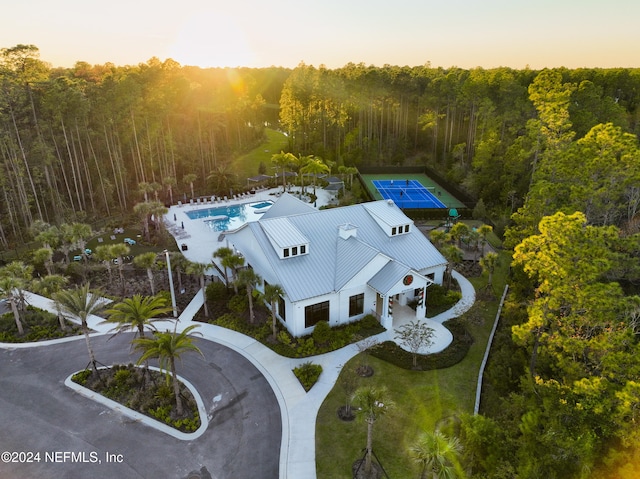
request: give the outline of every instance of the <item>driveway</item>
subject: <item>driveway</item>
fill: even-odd
[[[75,341],[18,349],[0,349],[0,452],[39,453],[39,462],[24,463],[29,457],[25,455],[15,457],[19,462],[0,462],[0,477],[10,479],[26,477],[48,479],[104,478],[114,479],[210,477],[214,479],[275,479],[279,477],[280,446],[282,435],[282,423],[278,401],[264,376],[243,356],[225,346],[205,340],[196,340],[205,357],[189,353],[178,364],[178,373],[196,387],[202,398],[209,417],[209,426],[203,435],[191,441],[179,440],[77,394],[64,385],[64,380],[71,374],[84,368],[89,360],[83,337]],[[109,340],[109,335],[92,337],[97,361],[107,364],[135,362],[138,356],[130,353],[130,335],[120,335]]]

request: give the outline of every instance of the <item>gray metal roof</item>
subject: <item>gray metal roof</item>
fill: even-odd
[[[411,268],[396,261],[391,260],[376,274],[366,283],[382,295],[386,295],[394,285],[395,285],[408,274],[411,272]]]
[[[302,202],[290,194],[284,192],[271,207],[262,215],[262,219],[265,220],[271,218],[307,213],[312,213],[317,211],[312,205]]]
[[[413,221],[404,214],[395,204],[392,200],[382,200],[363,204],[363,207],[374,217],[390,226],[396,226],[402,224],[414,223]]]
[[[284,248],[309,243],[309,239],[295,226],[291,222],[288,217],[279,217],[261,220],[261,224],[264,231],[274,246],[275,247]]]
[[[446,264],[446,260],[415,226],[409,233],[390,237],[382,230],[371,211],[381,211],[405,224],[412,222],[394,204],[388,205],[386,200],[323,210],[307,210],[309,206],[290,196],[283,195],[265,214],[278,211],[280,201],[290,202],[291,197],[300,204],[297,208],[286,207],[281,209],[306,210],[306,213],[298,213],[286,218],[290,225],[303,237],[309,241],[308,254],[280,259],[267,233],[274,235],[275,222],[271,223],[264,218],[246,225],[252,235],[229,232],[227,237],[252,265],[269,263],[276,278],[271,278],[280,284],[292,302],[336,292],[377,254],[382,254],[417,272],[429,268]],[[346,240],[339,237],[339,226],[348,223],[357,225],[357,236]]]

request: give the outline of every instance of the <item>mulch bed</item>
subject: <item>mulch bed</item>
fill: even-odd
[[[131,365],[117,365],[104,369],[99,369],[99,375],[95,377],[89,369],[74,375],[73,381],[129,408],[187,433],[196,431],[201,424],[198,412],[197,404],[190,390],[181,383],[180,394],[183,402],[184,414],[180,417],[176,414],[175,398],[173,394],[173,385],[167,383],[165,374],[154,370],[145,371],[144,367],[138,367]]]

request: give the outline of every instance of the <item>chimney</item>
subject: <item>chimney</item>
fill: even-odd
[[[351,224],[347,223],[339,226],[339,237],[345,240],[351,237],[356,237],[357,235],[357,227]]]

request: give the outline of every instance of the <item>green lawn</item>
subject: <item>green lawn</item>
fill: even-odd
[[[474,336],[474,343],[464,360],[451,368],[421,372],[401,369],[374,357],[367,359],[376,372],[371,378],[359,378],[360,385],[386,386],[396,406],[389,415],[380,419],[374,426],[373,449],[390,478],[401,478],[418,477],[418,472],[407,453],[407,448],[422,431],[433,431],[436,425],[449,434],[455,434],[455,425],[460,414],[473,412],[478,373],[500,298],[498,293],[495,300],[487,302],[478,302],[465,316],[469,332]],[[362,421],[344,422],[337,417],[337,409],[345,404],[346,395],[338,383],[325,400],[319,412],[316,425],[316,459],[318,479],[351,479],[351,464],[361,457],[366,443],[366,426]],[[494,275],[494,291],[498,292],[503,288],[508,262],[506,258],[501,261],[501,270]],[[363,360],[356,356],[342,369],[353,368]],[[486,278],[477,278],[472,280],[477,290],[486,284]]]
[[[270,129],[265,129],[266,141],[250,152],[232,161],[232,167],[241,184],[245,184],[247,178],[259,175],[258,170],[261,161],[267,168],[266,174],[273,175],[271,164],[271,159],[272,155],[286,149],[288,142],[287,137],[282,133],[278,131]]]

